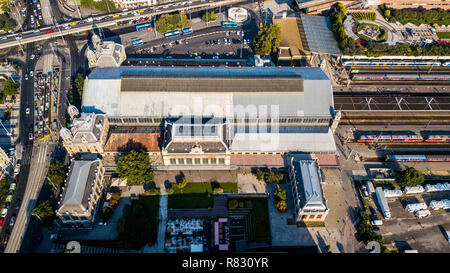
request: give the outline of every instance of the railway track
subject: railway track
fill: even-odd
[[[377,85],[381,86],[390,85],[428,85],[426,86],[433,85],[450,85],[450,81],[443,81],[426,80],[422,81],[350,81],[350,86],[355,85],[362,85],[360,84],[369,85]],[[340,82],[343,85],[347,85],[348,81],[344,80]]]
[[[347,67],[345,68],[349,71],[354,70],[360,70],[359,74],[362,71],[382,71],[386,72],[393,71],[398,72],[403,70],[403,71],[427,73],[430,71],[432,72],[436,71],[440,71],[449,72],[450,74],[450,67],[445,67],[439,66],[430,68],[430,67],[398,66],[353,66],[351,67]]]

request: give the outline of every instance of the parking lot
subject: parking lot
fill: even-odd
[[[131,50],[131,53],[144,54],[149,54],[155,57],[164,57],[168,58],[181,57],[195,57],[200,58],[204,57],[215,58],[231,57],[238,58],[247,58],[251,56],[252,52],[251,45],[252,45],[253,35],[248,32],[240,30],[222,30],[196,36],[178,37],[180,38],[152,42]]]

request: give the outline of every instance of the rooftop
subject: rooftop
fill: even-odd
[[[96,160],[92,161],[88,160],[76,160],[72,162],[66,184],[66,187],[63,193],[62,199],[60,206],[58,210],[60,213],[64,213],[68,211],[70,213],[81,213],[86,212],[89,208],[89,197],[93,187],[90,183],[94,181],[97,172],[100,164],[100,160]]]
[[[93,143],[99,141],[103,135],[106,118],[105,115],[100,114],[86,113],[82,113],[80,117],[75,119],[74,120],[72,125],[71,132],[73,136],[73,142],[76,143]]]
[[[296,181],[299,191],[300,197],[300,201],[302,210],[326,210],[327,208],[325,200],[323,196],[322,190],[320,182],[319,173],[317,164],[315,160],[296,160],[295,157],[292,161],[296,175],[298,181]]]
[[[330,81],[320,68],[292,67],[213,67],[120,67],[118,68],[97,68],[92,71],[85,82],[82,107],[83,112],[104,113],[109,116],[138,117],[152,116],[161,117],[185,115],[212,116],[228,116],[236,112],[257,106],[267,106],[269,110],[274,109],[281,115],[306,116],[311,115],[331,115],[333,101]]]

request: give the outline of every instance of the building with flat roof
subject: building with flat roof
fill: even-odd
[[[94,221],[95,215],[95,210],[97,202],[101,196],[104,182],[104,169],[101,160],[98,159],[94,160],[73,160],[66,180],[61,199],[58,203],[59,205],[56,214],[64,224],[81,225],[89,225]]]
[[[321,181],[318,164],[315,160],[301,160],[291,157],[290,159],[289,172],[289,176],[292,187],[292,193],[298,222],[324,221],[329,211],[326,201],[324,197],[321,185]]]
[[[82,105],[82,112],[106,115],[111,126],[122,127],[160,127],[164,136],[161,146],[164,165],[176,165],[186,167],[187,163],[205,160],[205,164],[229,166],[234,162],[253,162],[267,166],[264,162],[280,162],[279,158],[290,152],[335,154],[336,149],[330,125],[334,117],[333,98],[330,81],[321,69],[300,67],[160,67],[121,67],[117,68],[96,68],[86,77]],[[251,160],[246,156],[258,155],[269,160]]]

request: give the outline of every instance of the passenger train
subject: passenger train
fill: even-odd
[[[450,81],[450,75],[440,74],[384,74],[356,74],[352,76],[352,81]]]
[[[417,135],[410,134],[400,135],[386,134],[384,135],[361,135],[357,138],[357,142],[367,143],[382,142],[423,142],[421,141],[430,142],[450,142],[450,135],[430,135],[424,138],[424,137]]]
[[[403,59],[398,59],[394,57],[391,58],[387,57],[385,59],[371,58],[359,58],[343,57],[342,62],[344,66],[349,67],[361,66],[374,67],[381,66],[394,67],[401,66],[399,67],[417,66],[421,67],[440,66],[450,66],[450,58],[444,58],[439,60],[433,59],[422,59],[424,58],[419,59],[407,58],[403,57]]]
[[[431,155],[417,154],[415,155],[386,155],[386,161],[408,162],[414,161],[415,162],[450,162],[450,155]]]

